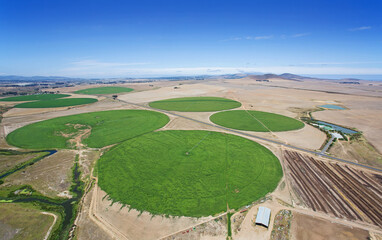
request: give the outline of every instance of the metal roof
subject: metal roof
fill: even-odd
[[[263,207],[260,206],[257,214],[255,223],[258,224],[260,224],[268,228],[270,219],[271,210],[269,208]]]

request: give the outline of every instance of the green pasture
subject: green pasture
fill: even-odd
[[[231,209],[237,209],[259,199],[275,189],[282,176],[282,169],[278,160],[268,149],[255,142],[238,136],[216,132],[202,131],[189,131],[173,130],[153,132],[130,139],[114,147],[103,155],[97,163],[99,181],[99,185],[109,196],[114,201],[120,202],[140,211],[147,211],[153,214],[163,214],[177,216],[187,216],[198,217],[211,215],[228,210],[227,206]]]
[[[29,149],[55,149],[72,148],[68,141],[73,136],[79,131],[87,128],[91,128],[90,135],[81,141],[89,147],[98,148],[117,143],[157,129],[163,127],[170,119],[164,114],[152,111],[140,110],[113,110],[111,111],[105,111],[79,114],[56,118],[27,125],[8,134],[6,139],[9,144],[19,147]]]
[[[111,94],[124,93],[133,91],[133,89],[124,87],[117,87],[109,86],[107,87],[102,87],[90,88],[76,91],[73,93],[82,94],[91,94],[89,95],[96,94]]]
[[[213,123],[229,128],[240,130],[254,131],[258,132],[279,131],[286,131],[299,129],[304,127],[304,123],[292,118],[277,114],[259,111],[245,110],[234,110],[230,111],[226,111],[213,114],[210,119]]]
[[[17,108],[48,108],[63,107],[81,105],[97,102],[99,100],[92,98],[66,98],[64,99],[56,99],[39,101],[29,102],[18,104],[13,107]]]
[[[66,97],[70,96],[71,95],[63,94],[36,94],[34,95],[28,95],[9,97],[5,98],[1,98],[0,101],[28,101],[45,100],[51,100]]]
[[[236,108],[241,106],[241,103],[233,100],[224,98],[216,97],[187,97],[183,98],[176,98],[157,101],[149,103],[149,106],[153,108],[171,111],[194,112],[208,112],[224,110]]]

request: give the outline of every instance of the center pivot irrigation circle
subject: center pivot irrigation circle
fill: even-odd
[[[153,214],[164,214],[176,216],[191,216],[196,217],[212,215],[227,210],[227,206],[231,209],[236,209],[257,200],[275,189],[282,176],[281,166],[277,158],[266,148],[257,143],[241,137],[224,133],[205,131],[188,131],[174,130],[153,132],[128,140],[116,146],[102,156],[98,162],[99,185],[109,196],[112,200],[129,206],[140,211],[147,211]]]

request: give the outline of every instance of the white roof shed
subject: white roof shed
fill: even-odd
[[[260,206],[257,214],[255,223],[258,225],[262,225],[268,228],[269,226],[271,211],[269,208],[263,207]]]

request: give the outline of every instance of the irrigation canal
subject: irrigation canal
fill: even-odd
[[[281,142],[274,140],[262,137],[247,133],[232,129],[217,125],[211,123],[205,122],[185,116],[179,114],[164,110],[152,108],[151,107],[135,103],[129,102],[124,100],[118,99],[119,101],[124,102],[128,104],[144,108],[168,114],[186,119],[206,125],[212,126],[218,128],[231,132],[250,137],[265,141],[272,143],[289,148],[316,155],[324,157],[329,159],[338,161],[354,165],[372,170],[380,172],[382,172],[382,169],[381,169],[367,165],[349,161],[344,159],[339,158],[327,155],[325,153],[317,152],[307,149],[302,148]]]

